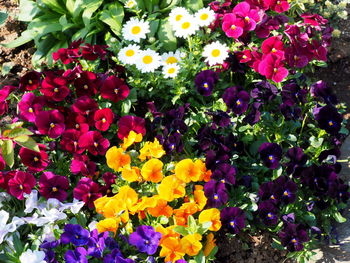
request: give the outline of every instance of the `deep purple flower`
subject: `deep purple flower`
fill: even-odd
[[[282,156],[282,149],[278,144],[274,143],[270,143],[266,142],[267,143],[264,143],[260,146],[258,152],[259,150],[260,157],[263,162],[265,166],[271,169],[276,169],[279,165],[279,161],[281,160]]]
[[[333,89],[331,87],[327,86],[327,83],[321,80],[311,85],[310,89],[311,95],[315,97],[322,98],[324,102],[325,102],[328,104],[337,104],[338,102],[337,96],[333,93]]]
[[[261,118],[261,111],[260,113],[259,109],[262,104],[263,103],[257,102],[255,102],[251,104],[249,113],[246,116],[243,121],[250,124],[251,125],[253,125],[259,122]]]
[[[195,84],[199,93],[204,96],[209,96],[211,95],[215,84],[217,83],[218,79],[218,74],[215,72],[211,70],[205,70],[198,73],[195,78]]]
[[[245,215],[243,210],[237,207],[227,207],[223,208],[220,214],[222,224],[225,229],[229,232],[234,234],[238,234],[245,226]]]
[[[299,103],[305,104],[307,100],[306,98],[308,91],[305,89],[300,88],[300,87],[295,81],[291,81],[293,82],[288,83],[282,87],[282,93],[281,91],[282,99],[283,103],[284,103],[289,106],[292,106]]]
[[[62,202],[67,198],[67,191],[69,187],[69,182],[67,178],[68,177],[56,175],[54,173],[50,172],[44,172],[40,177],[39,183],[40,189],[40,194],[46,198],[47,199],[51,198],[55,198]]]
[[[222,97],[228,108],[232,110],[235,114],[239,115],[243,114],[247,110],[250,98],[249,93],[245,91],[240,87],[236,86],[234,86],[226,89]]]
[[[162,237],[161,233],[155,231],[153,227],[151,226],[142,225],[137,227],[136,231],[129,235],[129,243],[132,245],[136,246],[139,251],[143,253],[147,253],[149,255],[153,255],[157,250],[159,243],[161,237]]]
[[[337,174],[341,172],[342,167],[341,165],[337,160],[341,155],[340,149],[336,147],[336,148],[331,149],[322,151],[319,156],[318,159],[318,160],[321,164],[323,162],[327,164],[333,165],[334,169],[334,170]]]
[[[289,213],[291,214],[283,215],[282,218],[283,222],[286,223],[294,223],[295,221],[295,214],[293,213]]]
[[[66,224],[64,228],[64,233],[62,233],[60,239],[63,244],[67,244],[71,243],[76,246],[83,246],[87,244],[88,243],[90,234],[88,230],[84,229],[81,225],[75,224]]]
[[[270,101],[274,99],[278,93],[278,90],[276,86],[265,80],[260,82],[259,82],[254,85],[254,89],[252,90],[250,94],[252,98],[256,99],[258,101],[262,101],[266,102]]]
[[[227,163],[223,163],[218,165],[217,166],[216,168],[213,172],[211,178],[222,182],[222,183],[226,183],[234,185],[236,180],[235,181],[235,176],[237,172],[235,167]]]
[[[278,209],[274,203],[274,202],[270,201],[271,200],[265,201],[264,201],[258,204],[258,212],[259,216],[262,220],[265,225],[269,226],[276,225],[278,221],[279,217],[278,216]]]
[[[286,164],[287,168],[286,171],[288,174],[292,174],[299,167],[301,167],[305,165],[308,159],[307,155],[305,154],[304,153],[302,148],[296,147],[292,147],[294,148],[290,148],[287,152],[286,157],[290,159],[290,162]]]
[[[228,195],[227,190],[225,184],[219,181],[213,180],[208,181],[204,186],[204,192],[207,199],[207,206],[209,207],[213,207],[217,208],[227,203],[228,199]]]
[[[329,134],[333,135],[337,134],[340,130],[341,128],[341,124],[343,119],[342,115],[338,113],[338,111],[335,107],[328,105],[326,106],[314,108],[313,112],[315,119],[318,123],[320,128],[326,130]]]
[[[134,260],[126,258],[124,258],[119,249],[115,248],[117,249],[113,249],[111,253],[104,256],[103,263],[134,263]]]
[[[83,247],[78,247],[73,251],[74,250],[69,250],[65,253],[64,258],[66,263],[88,263],[88,261],[86,257],[87,253],[86,249]]]
[[[280,106],[280,110],[282,114],[285,118],[287,120],[292,120],[296,121],[297,120],[301,120],[302,118],[302,112],[301,108],[297,107],[290,106],[285,103],[282,103]]]
[[[270,182],[266,182],[260,185],[258,193],[259,196],[261,201],[264,201],[269,200],[274,203],[276,203],[276,204],[280,202],[280,193],[281,191],[279,186],[275,186],[277,185],[272,181],[268,181]]]
[[[207,114],[212,116],[213,122],[213,126],[212,126],[215,130],[217,126],[224,128],[230,125],[231,123],[231,118],[227,113],[220,110],[215,111],[217,112],[208,112]]]
[[[286,247],[291,252],[298,251],[302,250],[304,246],[303,245],[302,243],[309,241],[309,238],[307,233],[305,229],[302,225],[298,224],[292,224],[290,223],[285,225],[284,229],[278,234],[281,240],[281,244]]]
[[[273,181],[277,189],[277,185],[280,191],[276,193],[277,194],[282,203],[287,204],[292,203],[295,201],[296,197],[297,186],[296,183],[295,183],[286,176],[281,176],[279,177]]]
[[[50,250],[55,248],[60,245],[60,241],[61,243],[60,238],[59,240],[49,241],[45,240],[39,247],[42,249],[46,250]]]
[[[89,240],[87,244],[88,249],[87,250],[87,254],[90,256],[97,258],[101,258],[105,247],[105,240],[108,236],[108,232],[107,231],[100,234],[99,235],[97,229],[94,229],[94,230],[90,232],[90,235]]]
[[[164,132],[166,134],[156,136],[156,137],[163,146],[163,147],[167,153],[168,154],[172,152],[181,153],[183,149],[184,145],[183,144],[182,137],[180,133],[176,132],[170,135],[168,135]]]
[[[47,135],[51,138],[58,138],[64,131],[65,130],[64,117],[58,110],[51,110],[49,111],[42,111],[36,116],[35,123],[40,133],[44,135]]]

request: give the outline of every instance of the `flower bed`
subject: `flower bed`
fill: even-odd
[[[121,28],[121,39],[109,38],[106,45],[93,45],[79,39],[52,53],[56,67],[29,72],[22,76],[18,87],[6,86],[0,90],[0,115],[8,114],[1,129],[0,181],[2,206],[1,260],[13,262],[25,262],[29,258],[34,262],[213,262],[218,249],[215,243],[216,232],[243,240],[245,235],[270,234],[273,248],[289,251],[287,257],[302,261],[308,260],[319,241],[330,235],[332,221],[344,222],[341,212],[350,196],[347,185],[337,176],[341,168],[339,146],[347,134],[342,116],[345,110],[326,83],[320,81],[313,83],[303,75],[316,65],[325,63],[332,32],[327,20],[316,14],[305,13],[293,19],[283,15],[291,7],[288,1],[216,1],[204,6],[202,1],[193,1],[164,13],[144,12],[137,1],[131,9],[134,15],[127,17]]]

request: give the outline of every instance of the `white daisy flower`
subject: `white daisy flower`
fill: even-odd
[[[193,35],[199,28],[198,24],[197,24],[196,20],[193,15],[187,15],[183,17],[180,22],[173,25],[173,28],[175,36],[178,37],[186,38],[189,36]]]
[[[184,16],[190,15],[188,11],[183,7],[176,7],[170,12],[169,17],[169,21],[172,26],[176,25],[178,23],[182,20]]]
[[[181,54],[180,50],[176,50],[176,52],[175,53],[171,51],[172,52],[163,53],[161,57],[164,64],[168,64],[179,63],[177,62],[181,61]]]
[[[139,20],[135,17],[132,17],[129,21],[125,23],[122,29],[123,38],[127,40],[133,41],[136,42],[140,42],[141,39],[145,39],[146,38],[146,34],[150,32],[150,26],[148,22],[143,20]]]
[[[229,48],[225,44],[221,44],[221,43],[217,41],[215,42],[214,42],[205,46],[203,51],[202,56],[206,58],[205,61],[206,62],[211,66],[218,64],[222,64],[229,54]]]
[[[175,78],[177,76],[180,69],[179,65],[176,63],[172,63],[174,64],[169,64],[164,66],[163,68],[163,72],[164,78]]]
[[[125,6],[123,7],[128,8],[132,8],[136,6],[137,6],[137,2],[134,0],[128,0],[125,4]]]
[[[150,49],[148,49],[144,51],[140,51],[139,55],[136,61],[136,66],[142,73],[153,72],[161,65],[161,59],[160,55],[156,52]]]
[[[121,49],[118,53],[118,58],[122,63],[131,65],[135,64],[135,62],[140,51],[140,46],[139,46],[135,44],[131,44]]]
[[[215,12],[208,7],[207,8],[203,8],[201,9],[195,14],[196,20],[199,26],[209,26],[215,19]]]

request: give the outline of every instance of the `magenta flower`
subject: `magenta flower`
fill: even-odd
[[[42,135],[47,135],[51,138],[58,138],[64,131],[65,130],[64,117],[58,110],[51,110],[49,111],[43,111],[38,114],[35,120],[35,124]]]
[[[68,129],[62,134],[62,138],[60,142],[61,147],[62,149],[71,153],[76,153],[81,154],[84,150],[84,148],[80,147],[79,143],[79,139],[82,133],[82,132],[79,131],[74,129]]]
[[[328,23],[328,20],[324,18],[320,15],[319,14],[315,14],[303,13],[305,14],[301,14],[301,16],[304,20],[304,24],[309,24],[316,27],[317,29],[320,28],[320,25],[324,25]]]
[[[107,108],[105,108],[103,109],[97,110],[94,115],[95,126],[97,130],[104,131],[108,130],[108,129],[113,122],[114,118],[114,115],[111,109]]]
[[[270,9],[278,13],[280,13],[285,12],[289,10],[290,6],[287,0],[266,0],[269,4]]]
[[[87,60],[93,61],[99,58],[104,61],[107,54],[107,50],[105,49],[109,47],[105,45],[92,45],[88,43],[87,43],[83,46],[82,47],[82,57]]]
[[[63,202],[67,197],[67,191],[69,187],[69,182],[67,178],[68,177],[57,175],[51,172],[44,172],[41,176],[39,180],[40,194],[46,198],[47,199],[51,198],[55,198],[60,201]]]
[[[75,154],[70,166],[70,169],[73,174],[77,174],[80,173],[84,176],[92,176],[94,175],[96,170],[96,166],[95,162],[89,160],[89,159],[87,155],[83,155]]]
[[[106,99],[110,100],[115,103],[128,97],[130,91],[128,86],[126,85],[124,81],[119,78],[115,76],[109,76],[103,83],[101,89],[101,96]]]
[[[106,152],[110,144],[108,140],[102,136],[100,132],[96,131],[90,131],[80,136],[79,141],[79,145],[80,147],[88,150],[91,154],[95,155],[99,154],[100,155],[104,155]]]
[[[38,72],[34,71],[29,71],[31,72],[27,72],[24,76],[21,77],[19,85],[19,89],[20,89],[23,91],[31,91],[36,89],[40,86],[41,82],[41,78],[42,74]]]
[[[246,63],[251,61],[252,59],[252,55],[250,50],[244,50],[241,52],[237,52],[236,55],[239,61],[239,63]]]
[[[52,56],[55,61],[60,60],[61,60],[63,64],[68,64],[73,62],[76,61],[77,58],[81,57],[81,56],[80,52],[79,54],[80,46],[83,42],[82,40],[76,40],[71,43],[68,48],[60,48],[57,52],[53,52]]]
[[[244,31],[251,31],[255,29],[256,28],[256,24],[261,20],[258,9],[252,9],[250,5],[246,2],[241,2],[234,7],[233,12],[236,16],[237,18],[242,19],[240,20],[244,22]]]
[[[240,18],[239,20],[234,13],[229,13],[231,14],[225,14],[223,18],[222,29],[228,37],[236,39],[243,35],[244,29],[243,31],[244,25],[244,20],[243,22]]]
[[[89,125],[85,117],[79,113],[72,111],[72,109],[69,109],[66,114],[66,118],[65,122],[67,130],[68,129],[75,129],[81,132],[82,133],[87,133],[85,132],[89,131]]]
[[[40,152],[36,152],[26,148],[22,147],[19,152],[19,155],[23,164],[29,168],[29,171],[36,172],[43,171],[48,165],[49,164],[48,155],[45,150],[46,150],[46,146],[42,144],[39,144],[39,146]]]
[[[74,81],[74,85],[76,92],[77,96],[80,97],[85,95],[90,96],[92,96],[96,94],[98,89],[98,79],[95,73],[87,71],[84,71],[80,73],[80,77],[78,78]]]
[[[42,96],[38,96],[38,97],[33,93],[28,93],[24,94],[21,100],[18,104],[18,108],[20,113],[19,115],[23,120],[34,123],[37,115],[40,111],[41,112],[46,102],[46,99]]]
[[[93,119],[95,111],[98,110],[98,106],[97,102],[93,99],[87,96],[81,96],[83,97],[79,97],[72,106],[72,110],[76,113],[80,114],[85,117],[88,122],[90,126],[94,125],[94,121]]]
[[[128,115],[126,116],[121,117],[118,123],[118,138],[121,139],[127,137],[130,131],[134,131],[136,133],[140,133],[144,136],[146,133],[145,125],[145,121],[143,118],[135,116]]]
[[[20,200],[24,200],[24,193],[29,194],[30,194],[33,187],[35,186],[36,182],[35,178],[32,174],[20,171],[16,171],[16,172],[13,178],[11,178],[8,182],[8,192],[15,197]]]
[[[264,58],[259,64],[259,65],[258,69],[260,74],[265,76],[267,79],[271,79],[275,82],[281,82],[281,81],[288,76],[288,70],[285,68],[281,57],[275,54],[269,54],[264,57]]]
[[[284,45],[282,41],[281,42],[282,37],[280,34],[279,36],[275,36],[268,38],[265,40],[263,42],[261,47],[263,54],[268,54],[273,53],[278,55],[281,57],[283,57],[284,53]]]
[[[100,187],[97,183],[93,182],[90,178],[85,177],[80,180],[75,188],[74,187],[73,194],[74,198],[84,201],[86,205],[90,208],[94,208],[94,201],[99,198],[102,197],[102,193],[99,192]]]
[[[2,155],[0,153],[0,171],[4,170],[4,169],[6,166],[5,160],[4,160]]]
[[[55,102],[63,101],[70,93],[70,89],[66,86],[68,85],[67,80],[63,77],[59,75],[57,75],[53,72],[47,72],[45,78],[42,83],[41,88],[40,90],[42,94],[50,100],[57,101]]]

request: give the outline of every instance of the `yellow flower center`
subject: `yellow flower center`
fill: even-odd
[[[118,94],[118,89],[116,89],[118,88],[114,89],[114,93],[117,94]]]
[[[274,53],[278,51],[274,48],[272,48],[271,52]]]
[[[166,60],[166,64],[172,64],[178,62],[177,58],[172,56],[173,57],[168,57]]]
[[[241,103],[240,100],[237,100],[236,102],[236,106],[237,104],[238,106],[242,104]]]
[[[143,63],[145,64],[149,64],[153,62],[153,60],[152,56],[148,55],[147,55],[143,57]]]
[[[59,191],[58,190],[57,187],[52,187],[52,191],[55,192]]]
[[[168,71],[169,74],[171,74],[175,73],[176,69],[175,71],[175,68],[170,68]]]
[[[210,86],[206,83],[204,83],[203,86],[204,88],[208,88]]]
[[[23,190],[23,186],[21,185],[19,185],[20,190]]]
[[[132,33],[132,34],[136,35],[140,33],[141,31],[141,27],[139,26],[134,26],[131,31]]]
[[[33,109],[31,108],[29,108],[28,111],[29,113],[33,113]]]
[[[236,29],[236,26],[235,25],[231,25],[231,29],[234,30]]]
[[[94,142],[94,146],[97,147],[98,147],[99,144],[96,142]]]
[[[245,19],[245,21],[249,22],[250,20],[251,19],[247,16],[243,19]]]
[[[85,84],[83,87],[86,91],[89,87],[88,86],[88,85]]]
[[[273,156],[271,154],[268,158],[269,160],[273,160]]]
[[[277,5],[280,5],[282,3],[279,1],[277,1]]]
[[[36,157],[33,158],[36,163],[39,159]]]
[[[276,73],[278,70],[279,69],[275,68],[272,70]]]
[[[235,226],[235,222],[233,220],[232,222],[231,220],[230,225],[234,227]]]
[[[77,124],[75,125],[76,129],[80,128],[80,126],[81,125]]]
[[[219,198],[217,194],[214,195],[214,200],[218,200],[218,198]]]
[[[274,216],[270,213],[268,213],[267,216],[268,218],[272,218]]]
[[[130,49],[128,50],[127,50],[125,54],[126,54],[127,57],[131,57],[135,55],[135,51],[131,49]]]
[[[54,92],[58,93],[57,92],[60,90],[58,88],[54,88]]]
[[[191,25],[190,22],[184,22],[182,25],[182,29],[188,29],[190,26]]]
[[[55,126],[54,122],[53,124],[52,122],[50,125],[51,128],[54,128]]]
[[[333,126],[334,125],[333,121],[330,121],[328,122],[329,126]]]
[[[220,56],[220,50],[219,49],[216,49],[212,50],[212,55],[213,57],[217,57]]]
[[[106,119],[104,117],[102,120],[102,123],[105,123],[106,121]]]
[[[209,15],[205,13],[201,15],[200,18],[200,19],[205,21],[206,20],[207,20],[209,16],[207,16]]]
[[[178,14],[175,18],[176,21],[180,21],[181,20],[183,16],[180,14]]]
[[[243,59],[247,59],[247,56],[245,55],[242,56]]]
[[[297,243],[297,241],[294,237],[291,241],[293,243]]]
[[[283,195],[286,196],[288,196],[289,195],[287,191],[284,191]]]
[[[32,82],[33,84],[32,80],[28,80],[28,82],[31,86]]]

